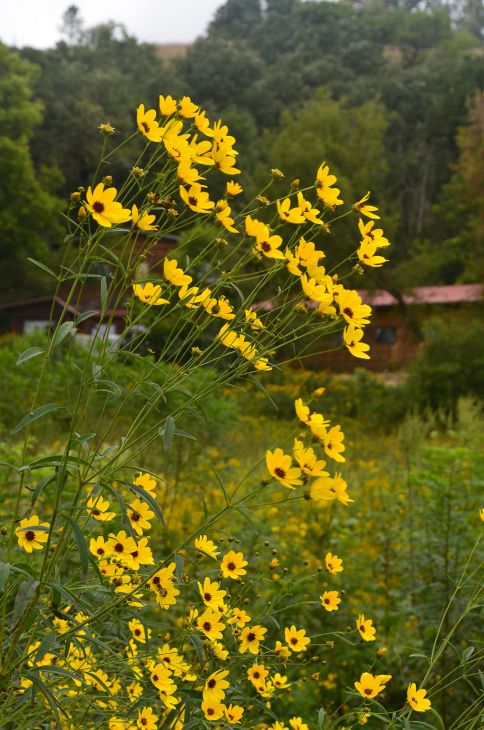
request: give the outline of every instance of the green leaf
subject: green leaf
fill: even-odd
[[[102,276],[100,283],[100,290],[101,310],[101,314],[104,315],[106,311],[108,302],[108,293],[107,280],[105,276]]]
[[[37,420],[48,414],[62,409],[62,407],[53,403],[51,403],[41,406],[32,411],[19,422],[10,432],[12,434],[16,433]]]
[[[89,560],[89,550],[83,534],[78,524],[74,520],[67,516],[65,516],[66,521],[68,522],[71,528],[73,536],[78,546],[79,550],[82,577],[85,578],[88,572]]]
[[[82,675],[79,673],[74,673],[67,670],[59,666],[55,665],[43,665],[40,667],[34,667],[32,671],[41,672],[43,673],[46,672],[59,675],[74,680],[82,681]]]
[[[32,258],[27,258],[27,260],[34,264],[36,266],[55,278],[57,278],[57,275],[48,267],[44,264]]]
[[[325,715],[325,711],[324,708],[320,708],[319,712],[318,713],[318,728],[323,728]]]
[[[69,335],[73,335],[76,331],[73,321],[66,321],[61,324],[56,330],[50,344],[50,351],[56,347]]]
[[[85,312],[84,312],[75,318],[75,324],[78,325],[84,321],[95,316],[97,317],[98,315],[98,311],[96,310],[90,310]]]
[[[35,347],[31,347],[26,350],[20,354],[16,362],[17,367],[18,366],[27,361],[45,352],[44,348]]]
[[[0,592],[2,592],[7,582],[10,573],[10,569],[11,567],[9,563],[2,563],[4,562],[0,563]]]
[[[474,646],[468,646],[470,647],[466,648],[462,654],[462,660],[465,664],[467,662],[474,652],[475,649]]]
[[[31,508],[33,508],[38,498],[45,488],[47,486],[51,483],[56,481],[57,474],[53,474],[49,476],[42,479],[34,490],[32,494],[31,501]]]
[[[159,506],[153,497],[145,490],[139,486],[134,484],[130,482],[120,482],[123,484],[136,494],[142,498],[151,508],[153,510],[163,526],[165,526],[164,518],[161,510]]]
[[[49,633],[45,636],[44,636],[35,654],[34,663],[40,661],[44,656],[48,652],[55,647],[57,639],[56,635],[53,633]]]
[[[175,428],[175,421],[171,416],[167,416],[166,418],[164,427],[161,428],[159,432],[162,437],[163,441],[163,447],[165,451],[168,450],[170,444],[174,434]]]
[[[26,580],[21,583],[15,599],[14,606],[11,618],[11,627],[15,626],[26,611],[30,601],[34,595],[38,585],[40,584],[35,580]]]
[[[122,390],[120,386],[116,383],[112,381],[108,380],[96,380],[96,389],[100,392],[106,392],[111,394],[109,398],[106,399],[106,403],[112,403],[116,401],[120,398],[122,394]]]
[[[65,714],[61,706],[45,684],[40,678],[37,672],[26,672],[25,676],[31,680],[35,688],[41,692],[46,698],[51,708],[54,715],[56,726],[56,730],[62,730],[63,726],[60,719],[59,709]],[[32,698],[34,701],[34,693]]]
[[[175,553],[175,563],[176,567],[175,570],[178,581],[181,582],[182,580],[182,576],[184,565],[184,556],[178,553]]]

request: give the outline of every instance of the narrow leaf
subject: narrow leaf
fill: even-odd
[[[324,708],[320,708],[319,712],[318,713],[318,728],[323,728],[324,720],[325,716],[325,712]]]
[[[45,352],[44,348],[35,347],[31,347],[26,350],[20,354],[16,362],[17,367],[18,366],[27,361]]]
[[[12,429],[10,433],[14,434],[21,430],[32,423],[41,418],[47,414],[61,409],[61,407],[53,403],[51,403],[41,406],[32,411],[26,416]]]
[[[57,275],[48,267],[44,264],[32,258],[27,258],[27,260],[34,264],[36,266],[55,278],[57,278]]]
[[[76,329],[72,321],[66,321],[61,324],[56,330],[52,339],[50,346],[50,351],[56,347],[69,335],[75,333]]]
[[[165,526],[164,518],[161,510],[159,506],[153,497],[145,490],[139,486],[134,484],[130,482],[121,482],[128,488],[143,499],[151,508],[153,510],[163,526]]]
[[[107,280],[105,276],[102,276],[100,283],[100,289],[101,311],[102,315],[104,315],[106,311],[108,302],[108,293]]]
[[[38,581],[26,580],[21,583],[15,599],[15,601],[11,619],[11,626],[14,627],[26,611],[30,601],[34,595],[38,585]]]
[[[5,586],[9,576],[11,567],[9,563],[2,563],[4,562],[0,563],[0,592],[2,592]]]
[[[175,421],[171,416],[167,416],[164,427],[160,430],[160,434],[163,440],[163,447],[165,451],[168,450],[170,444],[175,430]]]
[[[82,577],[85,578],[88,572],[89,560],[89,552],[87,544],[83,534],[77,523],[69,517],[65,517],[71,528],[73,536],[78,546],[80,559]]]

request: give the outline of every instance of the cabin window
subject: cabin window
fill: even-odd
[[[375,333],[375,343],[380,344],[392,344],[396,342],[396,328],[392,326],[385,326],[376,328]]]
[[[26,334],[30,333],[34,331],[46,331],[49,327],[50,323],[49,320],[25,320],[23,324],[23,333]]]

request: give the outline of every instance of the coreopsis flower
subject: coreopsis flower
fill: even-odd
[[[242,628],[251,621],[251,618],[244,610],[237,607],[231,608],[231,614],[228,620],[228,624],[235,624],[238,628]]]
[[[128,724],[123,720],[115,716],[113,716],[113,717],[109,719],[108,724],[109,730],[129,730]]]
[[[183,134],[183,122],[179,120],[175,121],[171,120],[162,128],[162,137],[164,146],[167,152],[174,160],[178,162],[190,155],[189,134]]]
[[[177,170],[177,177],[180,183],[184,185],[192,185],[196,183],[200,180],[204,179],[201,175],[200,177],[198,170],[194,167],[192,167],[191,158],[187,157],[188,158],[182,158],[179,162]]]
[[[328,571],[332,574],[336,574],[343,571],[343,561],[336,555],[328,552],[325,557],[325,566]]]
[[[289,725],[291,726],[292,730],[309,730],[309,726],[305,723],[303,722],[301,717],[294,717],[289,720]]]
[[[150,520],[155,516],[154,513],[144,501],[140,499],[136,499],[130,503],[127,511],[127,515],[130,522],[137,535],[142,535],[144,530],[149,530],[151,527]]]
[[[184,273],[184,271],[178,266],[178,262],[174,259],[171,260],[166,256],[163,261],[163,268],[164,276],[167,281],[175,286],[180,287],[189,285],[192,281],[192,277]]]
[[[366,195],[354,204],[352,207],[353,210],[368,218],[373,219],[378,219],[381,217],[375,213],[379,209],[375,206],[367,204],[370,196],[370,191],[368,191]]]
[[[177,108],[178,112],[181,117],[189,119],[196,117],[199,111],[199,106],[192,102],[190,97],[184,96],[178,103]]]
[[[206,719],[210,721],[215,721],[221,719],[224,715],[225,706],[220,702],[216,701],[212,701],[202,700],[201,707],[203,712]]]
[[[134,203],[131,210],[131,218],[134,224],[139,230],[146,231],[152,231],[157,230],[158,226],[154,225],[153,224],[157,216],[150,214],[146,211],[140,212]]]
[[[305,268],[309,268],[314,266],[318,266],[318,262],[323,258],[325,258],[325,253],[315,248],[316,244],[311,241],[306,241],[302,236],[294,252],[294,255],[297,259],[299,265]]]
[[[207,312],[213,316],[230,321],[236,317],[232,306],[227,298],[223,295],[218,298],[207,298],[202,301],[202,305]]]
[[[158,726],[157,724],[158,716],[154,714],[152,708],[148,706],[143,708],[139,710],[138,714],[137,725],[140,730],[157,730]]]
[[[159,95],[159,107],[161,115],[168,117],[174,114],[177,110],[177,102],[170,95],[166,96]]]
[[[384,691],[386,683],[391,679],[391,675],[373,675],[365,671],[361,676],[359,681],[355,682],[354,686],[363,697],[370,699],[374,698],[383,691]]]
[[[247,669],[247,675],[250,682],[256,687],[261,685],[261,683],[264,683],[266,679],[269,675],[269,670],[262,664],[255,663]]]
[[[172,678],[171,672],[161,663],[157,663],[152,669],[150,677],[152,684],[159,690],[163,690],[169,694],[173,687],[176,692],[176,686]]]
[[[100,494],[89,498],[86,505],[91,517],[92,517],[98,521],[112,521],[116,516],[116,512],[109,512],[110,502],[104,499]]]
[[[338,305],[340,313],[348,323],[360,328],[369,323],[372,310],[370,306],[363,303],[357,291],[344,289],[335,296],[336,301]]]
[[[221,142],[215,140],[212,145],[211,156],[215,165],[220,172],[227,175],[233,175],[240,174],[240,170],[236,166],[236,152],[230,144]]]
[[[244,713],[244,709],[242,706],[230,704],[224,708],[225,717],[228,723],[232,725],[239,724],[242,718]]]
[[[141,473],[135,478],[134,483],[135,485],[140,487],[154,498],[155,494],[154,494],[157,484],[156,479],[151,476],[153,475],[146,473]]]
[[[201,535],[195,539],[194,544],[195,548],[203,553],[207,554],[209,556],[214,559],[217,559],[219,552],[214,542],[209,539],[206,535]]]
[[[284,259],[285,257],[283,253],[280,249],[283,241],[281,236],[277,235],[270,235],[269,229],[266,225],[264,233],[260,232],[256,235],[256,242],[254,248],[255,251],[262,253],[265,257],[273,259]]]
[[[16,535],[18,539],[18,545],[23,548],[26,552],[31,553],[35,550],[42,550],[48,540],[50,525],[48,522],[40,522],[38,515],[32,515],[21,520],[18,528],[16,528]]]
[[[321,213],[318,208],[313,208],[311,202],[305,199],[302,192],[298,192],[297,195],[298,207],[301,211],[304,218],[310,222],[317,225],[322,225],[323,221],[318,217]]]
[[[150,628],[146,629],[146,628],[138,619],[133,619],[127,624],[132,634],[134,639],[140,643],[146,643],[147,638],[150,639],[152,633]]]
[[[243,192],[243,188],[242,187],[239,183],[235,181],[229,180],[226,184],[226,194],[234,197],[242,193]]]
[[[306,629],[298,629],[293,625],[289,628],[285,627],[284,637],[286,643],[292,652],[301,652],[306,650],[311,640],[306,635]]]
[[[431,705],[431,701],[426,697],[427,691],[421,688],[417,690],[416,683],[410,683],[407,690],[407,701],[410,706],[414,711],[419,712],[424,712],[430,709]]]
[[[122,530],[117,533],[110,533],[106,545],[108,555],[113,556],[120,560],[123,564],[127,564],[131,562],[131,554],[137,550],[137,544],[133,537],[127,535],[126,531]]]
[[[210,642],[210,646],[214,654],[218,659],[222,661],[226,661],[226,660],[229,655],[228,651],[221,642],[215,641]]]
[[[276,688],[281,689],[287,689],[290,687],[290,683],[288,681],[287,676],[283,675],[279,673],[275,673],[272,679],[272,683]]]
[[[229,674],[228,670],[217,670],[208,677],[203,688],[203,700],[210,702],[221,702],[225,696],[225,691],[230,685],[226,678]]]
[[[112,225],[125,222],[131,219],[131,210],[123,208],[121,203],[114,200],[117,194],[117,189],[113,187],[109,187],[105,189],[104,183],[100,182],[93,191],[89,185],[86,195],[86,199],[85,208],[89,211],[96,222],[103,227],[112,227]]]
[[[233,233],[237,233],[238,231],[234,226],[234,220],[231,216],[231,208],[227,205],[220,209],[216,210],[215,217],[219,225],[223,227],[228,231]]]
[[[196,628],[202,633],[211,641],[222,639],[225,626],[220,620],[220,616],[219,612],[214,611],[208,607],[196,620]]]
[[[276,448],[274,452],[266,451],[266,466],[273,478],[289,489],[293,489],[297,486],[303,483],[301,478],[302,473],[300,468],[292,466],[292,457],[284,453],[281,448]]]
[[[358,221],[358,227],[363,239],[368,238],[380,248],[389,246],[391,244],[388,240],[384,235],[383,229],[374,229],[375,221],[371,220],[365,222],[360,218]]]
[[[225,590],[220,589],[220,584],[216,581],[211,581],[207,576],[202,583],[197,582],[199,592],[205,605],[215,610],[222,606],[223,606],[224,598],[227,593]]]
[[[322,442],[326,455],[330,458],[341,463],[346,461],[342,454],[345,450],[344,439],[344,434],[339,425],[335,425],[325,432],[322,438]]]
[[[245,627],[242,631],[239,638],[240,641],[239,652],[244,653],[247,651],[255,655],[259,653],[259,645],[264,639],[267,629],[259,625]]]
[[[304,293],[310,300],[327,305],[331,304],[333,300],[333,293],[326,283],[318,283],[316,279],[303,274],[300,278],[301,285]]]
[[[340,595],[338,591],[325,591],[320,597],[321,603],[325,610],[329,612],[335,611],[339,610],[339,605],[341,602]]]
[[[353,356],[362,359],[370,359],[368,352],[371,348],[368,344],[361,341],[364,335],[363,330],[351,324],[344,328],[343,337],[345,346]]]
[[[318,478],[311,484],[310,491],[310,498],[316,502],[327,502],[337,500],[346,506],[353,501],[349,496],[347,492],[347,484],[340,474],[335,474],[335,477],[326,476]]]
[[[299,225],[305,223],[306,219],[300,207],[296,206],[291,209],[291,202],[290,198],[285,198],[283,201],[277,200],[277,210],[280,218],[283,222]]]
[[[333,208],[344,203],[344,200],[339,199],[340,189],[332,187],[337,181],[336,176],[329,173],[329,167],[324,161],[318,169],[316,177],[316,192],[321,201],[329,208]]]
[[[305,448],[303,442],[295,438],[293,450],[294,458],[305,475],[316,477],[328,476],[328,473],[324,469],[327,463],[323,460],[318,460],[313,448]]]
[[[103,559],[107,555],[111,553],[103,537],[99,535],[99,537],[90,539],[90,543],[89,548],[91,553],[99,559]]]
[[[35,667],[47,666],[53,664],[57,659],[55,654],[47,652],[43,654],[40,658],[37,658],[37,652],[42,642],[38,641],[32,644],[28,645],[26,650],[26,654],[30,657],[27,662],[30,667],[37,666]]]
[[[386,258],[376,253],[378,249],[377,243],[368,238],[361,241],[359,248],[357,250],[357,254],[360,262],[365,265],[374,268],[380,267],[388,261]]]
[[[278,658],[283,661],[287,661],[291,654],[290,649],[277,639],[274,649],[274,652]]]
[[[244,312],[245,317],[245,321],[249,323],[252,330],[262,329],[265,327],[262,321],[252,309],[252,307],[248,308],[250,309],[245,309]]]
[[[305,404],[301,398],[297,398],[294,403],[296,415],[303,424],[310,427],[312,432],[316,437],[320,434],[324,435],[326,427],[331,423],[323,417],[322,414],[315,412],[311,413],[309,407]]]
[[[155,109],[145,110],[144,104],[140,104],[137,109],[137,124],[139,132],[149,140],[157,143],[161,142],[164,131],[160,126],[156,119],[157,114]]]
[[[373,626],[373,622],[372,619],[365,619],[364,614],[359,614],[356,623],[356,627],[361,637],[364,641],[374,641],[376,638],[376,630]]]
[[[249,564],[244,558],[243,552],[236,552],[232,550],[225,554],[221,562],[220,567],[222,574],[224,578],[231,578],[235,580],[238,580],[248,572],[244,568]]]
[[[133,284],[133,291],[135,296],[141,301],[151,306],[158,306],[169,303],[170,301],[161,297],[162,290],[161,285],[151,283],[150,281],[144,284]]]
[[[148,538],[141,538],[136,545],[135,549],[131,551],[130,556],[126,558],[126,563],[129,568],[136,571],[140,568],[141,565],[154,565],[154,560],[152,551],[148,544]]]
[[[178,187],[180,196],[187,206],[196,213],[207,214],[214,208],[215,204],[209,197],[209,193],[205,191],[199,183],[193,183],[188,189],[183,186]]]

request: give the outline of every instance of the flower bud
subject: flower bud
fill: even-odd
[[[70,198],[72,202],[76,202],[80,200],[81,194],[81,193],[77,191],[70,193]]]
[[[137,166],[133,166],[131,169],[131,173],[136,177],[138,178],[142,178],[145,174],[145,173],[144,169]]]
[[[108,122],[106,123],[100,124],[98,128],[104,135],[108,136],[114,133],[115,132],[115,128]]]
[[[103,178],[103,183],[107,185],[111,185],[113,181],[113,179],[111,175],[108,175]]]
[[[87,217],[87,211],[85,207],[83,206],[81,206],[78,211],[77,216],[79,220],[82,220]]]
[[[277,168],[272,168],[271,171],[272,176],[277,179],[280,179],[284,177],[284,173]]]
[[[300,179],[294,179],[291,183],[291,187],[296,189],[300,187]]]

